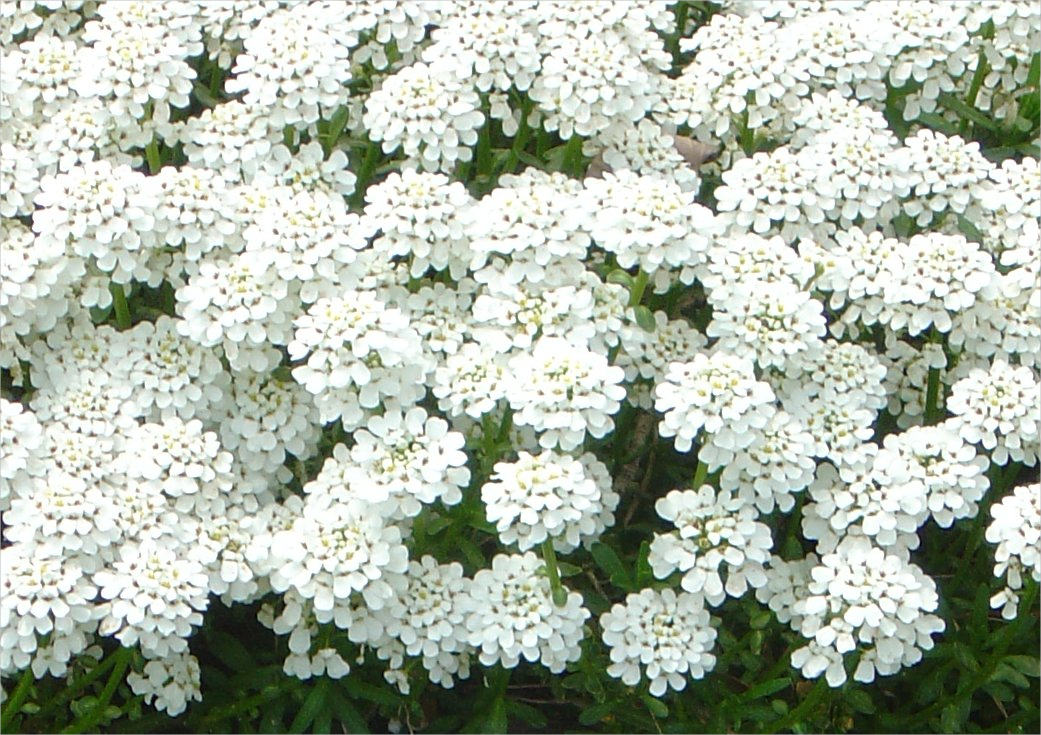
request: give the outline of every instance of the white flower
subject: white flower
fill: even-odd
[[[403,407],[417,402],[425,394],[424,381],[429,368],[424,359],[422,342],[417,332],[410,326],[408,316],[397,308],[389,307],[371,291],[360,291],[345,297],[319,299],[307,312],[294,321],[295,331],[288,348],[290,358],[295,361],[306,359],[305,363],[293,368],[293,377],[315,396],[322,423],[341,418],[345,428],[352,429],[360,425],[364,415],[363,409],[375,410],[386,398],[395,398]]]
[[[703,428],[709,438],[709,443],[722,452],[747,447],[755,439],[755,432],[765,426],[774,410],[774,395],[769,385],[756,380],[751,361],[720,351],[709,355],[697,353],[690,362],[672,362],[664,379],[655,387],[655,410],[665,415],[659,425],[660,436],[674,436],[677,451],[690,452],[694,440]]]
[[[798,363],[806,355],[819,350],[826,332],[823,305],[797,286],[783,281],[765,282],[750,280],[736,285],[713,311],[712,320],[705,330],[709,338],[718,337],[717,349],[754,361],[762,368],[783,368],[791,362]]]
[[[281,139],[281,132],[268,117],[268,109],[259,105],[248,105],[236,100],[231,100],[204,110],[197,116],[188,118],[169,134],[170,142],[182,142],[186,157],[192,166],[208,168],[217,171],[231,184],[251,180],[262,163],[270,158],[273,144]]]
[[[750,585],[754,589],[766,583],[764,564],[769,560],[772,541],[769,527],[757,521],[758,514],[754,506],[734,497],[728,492],[716,493],[710,485],[704,485],[698,490],[674,490],[656,502],[655,509],[659,516],[675,525],[677,530],[664,534],[656,534],[650,546],[649,562],[656,578],[665,579],[678,570],[683,574],[681,585],[686,592],[702,594],[709,605],[718,606],[728,596],[741,597]],[[726,574],[725,583],[720,571]]]
[[[465,344],[454,354],[448,356],[443,365],[436,368],[432,392],[438,399],[438,408],[454,418],[464,413],[472,418],[477,419],[492,410],[498,402],[505,396],[512,377],[507,366],[507,360],[505,356],[482,345],[470,342]]]
[[[1028,574],[1037,582],[1041,581],[1041,553],[1038,546],[1041,541],[1041,485],[1035,484],[1018,486],[998,503],[991,506],[992,521],[986,531],[986,540],[991,543],[996,543],[994,576],[1004,579],[1006,588],[991,598],[991,607],[1002,607],[1002,617],[1010,620],[1016,617],[1019,599],[1018,591],[1022,588],[1024,575]]]
[[[280,360],[280,355],[272,346],[288,344],[291,334],[291,317],[293,305],[289,297],[289,283],[277,275],[274,252],[263,251],[239,254],[229,259],[207,259],[200,262],[198,274],[176,291],[180,320],[177,324],[178,332],[204,346],[221,345],[234,370],[250,369],[259,372],[272,369]]]
[[[585,225],[596,244],[615,255],[618,265],[625,270],[637,266],[645,273],[653,274],[660,269],[678,269],[684,266],[692,266],[705,260],[710,238],[723,232],[710,210],[694,202],[694,192],[685,192],[673,181],[657,175],[639,175],[627,169],[614,173],[605,173],[603,179],[591,178],[586,180],[581,205],[586,217]]]
[[[5,536],[15,542],[32,543],[55,555],[81,553],[88,556],[100,554],[99,550],[114,544],[120,538],[119,510],[111,497],[98,484],[88,484],[83,478],[56,471],[48,473],[45,479],[34,483],[30,490],[13,498],[10,503],[10,509],[4,514]]]
[[[472,652],[464,622],[465,618],[464,601],[469,592],[471,580],[463,575],[463,568],[459,563],[439,564],[432,556],[426,555],[419,561],[411,560],[407,574],[408,586],[401,599],[405,612],[390,622],[388,633],[402,642],[409,656],[421,656],[422,663],[432,681],[448,688],[453,687],[455,677],[464,679],[469,677],[469,658]]]
[[[147,541],[140,544],[127,542],[119,549],[119,558],[110,566],[93,574],[93,581],[99,588],[100,597],[108,602],[103,604],[99,634],[113,635],[125,646],[140,645],[143,652],[157,659],[187,651],[187,640],[194,627],[202,624],[202,613],[208,606],[207,576],[199,563],[183,557],[167,546]]]
[[[152,705],[159,711],[174,717],[186,710],[189,701],[202,701],[200,682],[200,667],[195,656],[186,652],[175,654],[148,661],[144,666],[143,672],[130,671],[127,675],[127,682],[135,695],[143,695],[144,701]]]
[[[872,682],[876,674],[889,675],[920,660],[923,651],[933,648],[932,634],[945,630],[944,620],[931,613],[939,606],[935,583],[916,566],[893,554],[888,554],[861,536],[844,540],[833,553],[825,554],[811,571],[805,597],[794,604],[793,611],[800,616],[799,632],[811,640],[810,645],[792,653],[792,664],[810,678],[818,676],[827,669],[827,683],[835,688],[847,680],[840,656],[859,648],[864,652],[854,675],[856,681]]]
[[[905,211],[921,226],[928,226],[937,214],[946,210],[975,219],[979,208],[978,201],[984,197],[989,184],[988,177],[994,165],[979,152],[979,142],[966,142],[959,136],[949,137],[924,127],[904,141],[904,147],[894,153],[894,163],[907,172],[908,182],[912,189],[912,198],[904,204]]]
[[[776,505],[783,512],[789,512],[795,503],[792,493],[803,490],[813,481],[816,465],[813,456],[813,439],[801,422],[782,411],[777,411],[759,432],[751,445],[735,453],[735,458],[724,467],[719,479],[720,490],[732,491],[736,497],[747,503],[754,503],[761,513],[771,513]]]
[[[542,67],[527,94],[546,115],[543,124],[547,131],[558,131],[561,138],[567,140],[574,135],[591,136],[611,126],[615,121],[631,123],[641,119],[656,101],[660,76],[657,72],[667,67],[667,56],[661,53],[660,40],[657,54],[650,48],[636,54],[612,29],[597,33],[591,30],[587,33],[569,33],[558,39],[549,53],[542,61]]]
[[[933,326],[941,332],[949,332],[952,326],[952,316],[973,306],[977,299],[991,297],[994,292],[996,273],[990,256],[975,243],[970,243],[963,236],[928,233],[913,236],[907,245],[898,247],[888,260],[880,276],[883,305],[877,320],[897,332],[905,329],[912,337]]]
[[[556,606],[552,601],[549,579],[539,572],[543,563],[532,552],[521,555],[495,555],[490,569],[482,569],[475,575],[468,595],[459,603],[466,615],[467,642],[476,648],[480,662],[488,667],[498,663],[507,669],[516,667],[521,657],[530,662],[539,662],[554,673],[561,673],[567,664],[580,658],[584,622],[591,614],[582,604],[582,596],[576,592],[569,592],[564,606]]]
[[[651,379],[656,383],[664,380],[670,363],[683,361],[703,350],[707,342],[704,336],[684,319],[669,319],[664,311],[655,311],[655,329],[651,333],[637,325],[630,309],[628,322],[619,332],[621,348],[616,363],[625,368],[627,381],[633,381],[638,378]]]
[[[457,161],[469,161],[472,157],[471,147],[477,142],[477,130],[485,121],[477,91],[468,84],[460,82],[446,63],[427,64],[419,62],[405,67],[389,77],[366,98],[363,122],[371,139],[382,143],[383,153],[390,153],[401,147],[407,158],[427,171],[452,171]]]
[[[275,473],[290,454],[301,460],[307,459],[316,451],[319,434],[318,412],[307,392],[297,383],[258,373],[237,373],[232,385],[231,402],[220,424],[220,436],[223,446],[234,453],[247,466],[255,471]]]
[[[994,360],[989,370],[977,368],[953,385],[947,404],[947,410],[955,416],[950,421],[951,428],[970,444],[979,444],[990,453],[991,461],[1003,466],[1011,460],[1032,466],[1036,464],[1041,448],[1038,408],[1041,404],[1041,387],[1030,368],[1011,366],[1003,360]]]
[[[134,385],[132,400],[139,415],[154,420],[176,415],[185,420],[200,416],[208,419],[225,396],[227,376],[220,362],[218,353],[178,334],[176,319],[161,314],[155,322],[142,321],[127,333],[130,340],[130,354],[127,359],[129,370],[129,381]]]
[[[51,553],[41,545],[16,543],[5,547],[0,559],[0,631],[0,672],[8,676],[33,664],[34,674],[41,678],[45,671],[38,671],[35,662],[40,656],[38,636],[50,635],[50,646],[64,649],[64,655],[57,656],[65,662],[88,646],[83,631],[91,632],[99,615],[93,602],[97,592],[77,559]],[[51,675],[62,676],[66,672],[58,671]]]
[[[590,452],[578,459],[547,450],[536,456],[521,451],[516,462],[500,462],[495,465],[490,479],[480,489],[488,521],[495,525],[503,545],[516,543],[521,551],[525,551],[551,538],[557,551],[565,553],[575,550],[580,544],[590,545],[614,520],[613,513],[620,498],[611,489],[610,473]]]
[[[319,6],[300,5],[285,8],[266,17],[246,35],[243,42],[244,52],[238,56],[224,89],[232,95],[245,90],[244,103],[266,107],[271,126],[280,129],[285,125],[303,126],[315,123],[323,113],[330,114],[349,100],[349,89],[345,84],[352,79],[349,56],[351,47],[357,44],[359,38],[337,21],[337,14],[332,8],[323,9]]]
[[[575,216],[583,205],[581,184],[559,172],[547,173],[529,167],[520,175],[506,174],[501,177],[496,188],[461,212],[459,216],[470,238],[471,268],[477,281],[493,287],[498,276],[511,285],[526,281],[538,284],[547,282],[553,285],[575,285],[573,278],[561,278],[561,271],[584,272],[583,262],[591,242],[585,217]],[[499,266],[499,255],[510,258]]]
[[[62,250],[68,249],[81,257],[88,258],[118,283],[127,283],[132,279],[147,281],[150,273],[148,262],[157,205],[154,186],[147,177],[124,166],[114,166],[106,160],[88,163],[63,174],[43,177],[35,202],[39,207],[33,214],[33,229],[45,242],[57,242]]]
[[[164,167],[151,180],[157,198],[154,231],[158,242],[172,248],[182,248],[188,261],[197,261],[201,255],[215,248],[222,248],[239,227],[235,215],[228,206],[228,196],[226,182],[216,173],[210,169]]]
[[[715,666],[715,656],[710,652],[715,643],[716,631],[710,624],[709,615],[700,596],[684,592],[678,595],[671,589],[660,590],[646,589],[628,595],[624,604],[617,604],[600,616],[603,640],[610,650],[611,663],[606,672],[629,686],[637,685],[641,677],[641,664],[645,667],[652,695],[662,697],[670,687],[678,692],[686,687],[687,678],[700,679]]]
[[[619,409],[626,390],[621,385],[625,372],[619,367],[609,365],[605,356],[575,346],[560,337],[543,337],[536,342],[530,353],[521,353],[510,359],[509,367],[516,380],[506,388],[507,398],[514,411],[514,423],[531,426],[540,433],[539,444],[548,450],[558,447],[564,452],[581,446],[587,433],[594,438],[602,438],[614,429],[612,417]]]
[[[915,472],[910,459],[888,448],[878,449],[875,445],[865,444],[860,450],[858,463],[842,463],[838,469],[830,463],[822,464],[813,483],[809,486],[808,493],[813,502],[804,508],[803,533],[807,538],[825,542],[848,533],[860,533],[871,538],[873,543],[883,548],[900,545],[907,534],[914,534],[928,516],[928,496],[924,478]]]
[[[890,434],[883,439],[883,447],[899,454],[902,460],[907,462],[913,476],[925,484],[928,511],[942,528],[949,528],[954,520],[974,517],[978,511],[977,501],[981,500],[990,485],[986,472],[989,464],[986,457],[977,454],[975,447],[968,443],[946,424],[932,427],[913,427],[899,434]]]
[[[7,510],[11,495],[19,496],[31,491],[34,483],[32,478],[42,476],[45,470],[44,462],[47,456],[45,448],[43,428],[33,412],[26,410],[23,404],[0,398],[0,445],[4,449],[0,455],[0,510]]]
[[[246,554],[252,560],[266,558],[269,566],[271,586],[278,594],[294,588],[304,599],[312,600],[316,612],[331,612],[338,601],[341,605],[355,592],[360,593],[367,607],[378,610],[393,600],[397,589],[402,587],[408,564],[408,551],[401,543],[401,530],[397,526],[386,525],[384,519],[367,504],[359,500],[337,502],[327,495],[310,494],[305,501],[289,506],[293,513],[286,528],[275,533],[268,548],[263,548],[264,536],[254,537],[254,546]]]
[[[232,454],[222,450],[216,433],[203,431],[202,422],[196,419],[186,422],[172,416],[159,423],[146,423],[128,433],[123,444],[119,467],[130,478],[137,480],[143,485],[157,488],[171,498],[177,511],[202,516],[221,513],[225,494],[232,489],[233,479],[231,474]]]
[[[382,182],[367,189],[365,195],[365,216],[371,218],[380,232],[373,244],[374,249],[389,257],[406,257],[410,260],[409,271],[413,277],[420,277],[430,268],[439,271],[448,269],[453,279],[459,280],[466,272],[470,257],[469,242],[472,232],[461,220],[463,210],[473,201],[461,182],[451,182],[446,176],[407,169],[400,173],[393,173]]]
[[[854,343],[825,340],[818,343],[819,349],[809,350],[799,356],[798,365],[781,380],[784,395],[799,394],[809,398],[826,397],[828,401],[838,404],[865,408],[877,411],[886,406],[886,392],[884,381],[887,374],[886,367],[876,355],[861,345]]]
[[[822,180],[823,172],[828,170],[822,158],[812,150],[806,149],[794,154],[785,146],[768,153],[761,152],[737,162],[722,174],[723,184],[715,190],[721,222],[735,234],[748,230],[760,235],[779,233],[789,244],[799,237],[828,234],[835,229],[823,225],[826,213],[835,207],[837,193],[830,182]]]
[[[448,423],[440,417],[428,417],[424,409],[416,406],[404,411],[398,406],[389,402],[383,415],[369,417],[365,428],[354,432],[354,446],[348,451],[344,445],[337,445],[316,480],[304,486],[305,493],[325,494],[339,501],[358,499],[370,505],[370,509],[388,519],[397,520],[417,516],[425,505],[439,500],[446,506],[454,505],[462,499],[461,491],[470,481],[463,434],[448,430]]]

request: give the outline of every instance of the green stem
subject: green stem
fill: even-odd
[[[117,326],[121,331],[130,328],[131,324],[131,317],[124,290],[121,284],[115,283],[110,283],[110,290],[113,300],[113,305]]]
[[[14,691],[5,704],[0,715],[0,731],[7,732],[9,731],[11,720],[17,715],[29,694],[31,685],[34,680],[34,677],[31,666],[28,666],[23,673],[18,682]]]
[[[113,654],[114,662],[114,667],[94,707],[62,732],[67,733],[78,733],[94,729],[103,717],[108,706],[132,659],[133,649],[121,647]]]
[[[679,42],[684,34],[686,23],[688,8],[685,2],[679,2],[675,7],[676,31],[668,40],[667,45],[669,52],[673,55],[674,65],[679,63]]]
[[[323,144],[323,151],[325,156],[328,157],[336,143],[339,139],[346,125],[348,117],[348,108],[342,105],[335,113],[329,123],[329,126]]]
[[[542,551],[551,588],[552,598],[555,605],[562,606],[566,604],[567,595],[561,584],[554,546],[551,539],[547,538],[542,545]]]
[[[693,482],[693,489],[698,490],[704,483],[707,475],[708,465],[700,460],[699,459],[695,472]]]
[[[636,276],[630,295],[629,306],[633,307],[637,305],[641,302],[644,293],[649,281],[649,275],[641,269]]]

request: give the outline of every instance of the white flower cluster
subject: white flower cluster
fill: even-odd
[[[951,100],[968,100],[1009,130],[1020,124],[1041,36],[1041,10],[1025,0],[980,3],[729,2],[681,25],[665,0],[436,3],[390,0],[375,3],[17,0],[0,10],[0,509],[3,531],[0,676],[60,676],[107,637],[144,655],[126,680],[133,692],[174,717],[201,698],[202,672],[188,645],[211,601],[260,604],[260,622],[289,640],[284,672],[302,678],[348,675],[347,644],[386,662],[385,679],[406,693],[416,672],[446,687],[481,666],[539,663],[557,674],[578,660],[598,624],[616,677],[661,696],[714,667],[709,609],[754,587],[757,598],[808,640],[791,661],[806,675],[844,682],[844,656],[859,652],[861,682],[915,663],[941,630],[935,585],[911,560],[930,517],[942,530],[978,514],[1016,473],[1041,458],[1041,180],[1035,156],[1002,161],[969,138]],[[593,553],[647,527],[627,521],[649,499],[666,525],[648,544],[656,583],[591,621],[576,574],[563,589],[554,555]],[[1026,575],[1038,580],[1038,485],[1028,483],[993,505],[988,535],[1005,588],[991,603],[1013,618]],[[766,515],[799,509],[787,527],[814,551],[794,560],[776,557]],[[654,461],[678,468],[696,448],[695,488],[660,488]]]
[[[1041,486],[1035,484],[1016,487],[1013,492],[991,507],[992,521],[986,531],[986,540],[996,544],[994,575],[1005,580],[1005,588],[991,598],[990,603],[993,608],[1000,607],[1002,616],[1008,620],[1017,616],[1019,597],[1018,592],[1023,586],[1024,575],[1029,575],[1036,582],[1041,582],[1041,503]]]

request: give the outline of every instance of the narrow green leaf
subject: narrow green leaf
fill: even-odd
[[[650,545],[649,541],[644,540],[641,544],[636,563],[636,589],[645,587],[653,581],[653,573],[649,561]]]
[[[1003,658],[1003,662],[1009,665],[1024,675],[1034,678],[1041,676],[1041,660],[1037,657],[1025,655],[1009,655]]]
[[[791,682],[790,677],[781,677],[762,682],[751,687],[740,695],[741,702],[750,702],[757,699],[769,696],[790,686]]]
[[[635,317],[637,324],[646,331],[651,332],[655,331],[657,324],[655,320],[654,315],[646,305],[641,304],[634,307]]]
[[[540,711],[528,704],[510,699],[506,701],[506,709],[508,714],[516,717],[522,720],[529,725],[536,729],[543,729],[547,724],[547,719]]]
[[[305,732],[307,727],[311,724],[326,705],[326,697],[329,686],[328,679],[323,677],[315,684],[297,712],[289,728],[289,732],[300,733]]]
[[[340,692],[333,688],[331,692],[330,701],[334,714],[342,724],[346,726],[347,732],[355,734],[364,734],[369,732],[365,721],[351,702],[346,699]]]
[[[600,542],[592,545],[590,552],[597,564],[608,576],[612,584],[626,591],[634,591],[634,586],[621,560],[612,547]]]
[[[957,97],[949,93],[941,93],[938,98],[938,102],[943,106],[956,114],[964,120],[968,120],[985,129],[992,132],[998,130],[999,126],[997,123],[984,113],[969,105]]]
[[[206,634],[207,647],[225,666],[236,672],[248,672],[256,669],[256,663],[246,647],[235,637],[219,630],[211,629]]]
[[[492,704],[486,722],[485,732],[490,733],[507,733],[507,720],[505,699],[500,695]]]
[[[456,536],[456,542],[460,549],[469,562],[478,569],[486,567],[486,561],[480,550],[473,541],[465,536]]]
[[[858,712],[866,714],[872,714],[875,710],[874,702],[868,692],[862,689],[852,689],[844,694],[844,698],[851,708]]]
[[[583,710],[579,715],[579,722],[584,725],[592,725],[602,720],[613,711],[617,701],[610,701],[599,704],[593,705]]]
[[[623,270],[619,269],[615,269],[608,274],[606,280],[609,283],[623,286],[629,290],[631,290],[634,284],[634,279],[630,274]]]
[[[397,707],[401,702],[399,697],[388,690],[373,685],[365,682],[350,678],[345,679],[344,689],[354,697],[359,699],[363,699],[377,703]]]
[[[669,714],[669,710],[666,704],[659,699],[647,693],[643,693],[640,697],[653,716],[660,718],[666,718]]]

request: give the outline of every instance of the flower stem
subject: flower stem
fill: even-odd
[[[0,715],[0,729],[4,732],[8,732],[13,718],[20,710],[25,700],[29,696],[30,687],[34,679],[31,664],[25,670],[18,682],[14,691],[5,704]]]
[[[554,546],[551,539],[547,538],[542,545],[543,558],[546,566],[547,573],[550,583],[553,602],[557,606],[563,606],[566,602],[567,596],[561,584]]]
[[[121,284],[111,282],[109,287],[113,300],[113,305],[117,326],[121,331],[130,328],[131,324],[131,317],[124,290]]]
[[[114,667],[94,707],[62,732],[67,733],[77,733],[94,730],[103,717],[108,706],[131,661],[133,649],[125,647],[121,647],[113,653]]]
[[[380,144],[373,142],[368,146],[357,177],[356,184],[356,188],[351,198],[350,204],[352,208],[359,208],[363,205],[366,189],[380,154]]]

